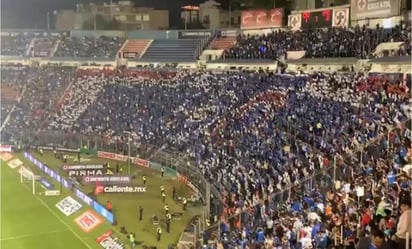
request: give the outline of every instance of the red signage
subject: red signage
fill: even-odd
[[[241,29],[250,29],[271,28],[279,28],[283,26],[283,16],[284,14],[283,9],[279,8],[278,9],[266,10],[249,10],[241,12]]]

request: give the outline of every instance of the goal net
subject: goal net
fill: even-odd
[[[19,172],[20,176],[20,181],[21,183],[26,185],[32,189],[32,193],[34,194],[38,193],[36,191],[36,181],[40,180],[41,177],[40,176],[36,176],[31,170],[23,166],[20,166]]]

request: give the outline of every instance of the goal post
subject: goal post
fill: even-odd
[[[32,189],[32,193],[33,195],[37,193],[36,188],[36,181],[40,180],[41,177],[40,176],[36,176],[30,169],[21,165],[19,169],[20,179],[20,183],[28,185]]]
[[[22,165],[21,165],[19,170],[20,176],[20,182],[23,184],[30,184],[32,189],[32,193],[33,195],[36,194],[36,182],[35,184],[36,178],[33,172],[27,168]]]
[[[30,188],[31,188],[32,192],[33,195],[37,194],[41,195],[50,196],[57,196],[61,194],[61,190],[55,189],[53,189],[53,184],[41,176],[37,175],[34,174],[28,167],[24,167],[22,164],[19,169],[20,178],[20,182]]]

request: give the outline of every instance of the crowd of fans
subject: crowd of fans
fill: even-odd
[[[125,39],[117,37],[110,37],[102,36],[97,38],[91,37],[64,37],[61,41],[59,45],[58,49],[55,54],[56,57],[74,57],[97,58],[104,58],[111,59],[115,58],[116,54],[119,50],[125,41]]]
[[[1,36],[1,55],[8,56],[26,56],[31,41],[33,37],[31,36],[21,35],[17,35],[15,36]]]
[[[358,73],[271,74],[267,73],[182,71],[164,70],[78,70],[61,67],[1,67],[2,83],[20,90],[21,96],[2,135],[3,141],[17,142],[24,132],[44,129],[91,136],[104,137],[107,142],[126,146],[126,133],[131,134],[134,146],[154,145],[161,150],[165,148],[187,154],[192,167],[196,167],[221,195],[213,197],[210,220],[218,226],[204,233],[204,248],[280,248],[285,249],[330,248],[334,246],[363,249],[405,248],[411,233],[411,171],[407,169],[412,162],[411,135],[410,81],[368,76]],[[226,57],[241,59],[265,58],[272,59],[290,50],[305,50],[308,57],[365,57],[382,41],[410,41],[410,26],[400,26],[390,30],[358,28],[346,30],[336,28],[325,30],[295,32],[278,31],[265,36],[241,36],[234,47],[225,52]],[[59,42],[56,57],[113,57],[124,41],[120,39],[101,37],[97,39],[65,37]],[[410,45],[404,47],[403,54],[410,54]],[[47,42],[43,50],[51,49]]]
[[[68,67],[42,67],[36,68],[21,66],[13,66],[11,67],[1,67],[1,78],[2,84],[13,86],[21,90],[21,98],[15,105],[15,110],[11,113],[11,117],[2,134],[3,141],[10,141],[18,142],[21,136],[29,132],[33,135],[43,122],[46,121],[49,114],[55,111],[60,97],[65,89],[70,83],[74,77],[75,69]]]
[[[408,104],[411,84],[357,74],[339,74],[285,75],[234,73],[119,71],[108,70],[101,72],[85,71],[78,75],[60,110],[52,118],[48,128],[53,129],[106,137],[110,143],[125,143],[125,131],[131,132],[135,145],[149,144],[186,153],[207,179],[214,183],[221,194],[224,215],[211,221],[219,222],[219,233],[205,233],[205,241],[215,244],[213,238],[219,238],[223,247],[247,245],[274,244],[279,248],[307,248],[314,243],[319,249],[335,243],[354,245],[361,234],[379,236],[378,228],[385,231],[384,238],[390,238],[397,230],[392,223],[400,216],[396,213],[400,205],[405,210],[409,199],[399,196],[410,196],[410,177],[400,169],[410,162],[410,122],[405,108]],[[215,215],[219,214],[218,207],[214,206],[211,211]],[[398,232],[398,238],[405,238],[405,232]],[[332,168],[339,183],[333,181]]]
[[[224,52],[223,57],[227,59],[276,59],[280,57],[285,56],[287,51],[306,51],[306,58],[347,57],[365,58],[369,57],[376,47],[383,42],[404,42],[403,46],[393,54],[400,55],[411,55],[410,42],[411,44],[411,27],[410,23],[403,23],[391,29],[385,29],[378,27],[372,29],[365,26],[361,27],[358,26],[350,29],[333,27],[333,28],[312,30],[292,31],[286,31],[280,30],[264,35],[239,35],[237,39],[237,43],[231,48]]]

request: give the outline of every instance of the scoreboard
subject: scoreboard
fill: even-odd
[[[288,20],[288,26],[293,30],[317,29],[333,27],[348,27],[349,23],[349,8],[341,8],[331,8],[319,10],[308,10],[301,12],[289,15]]]

